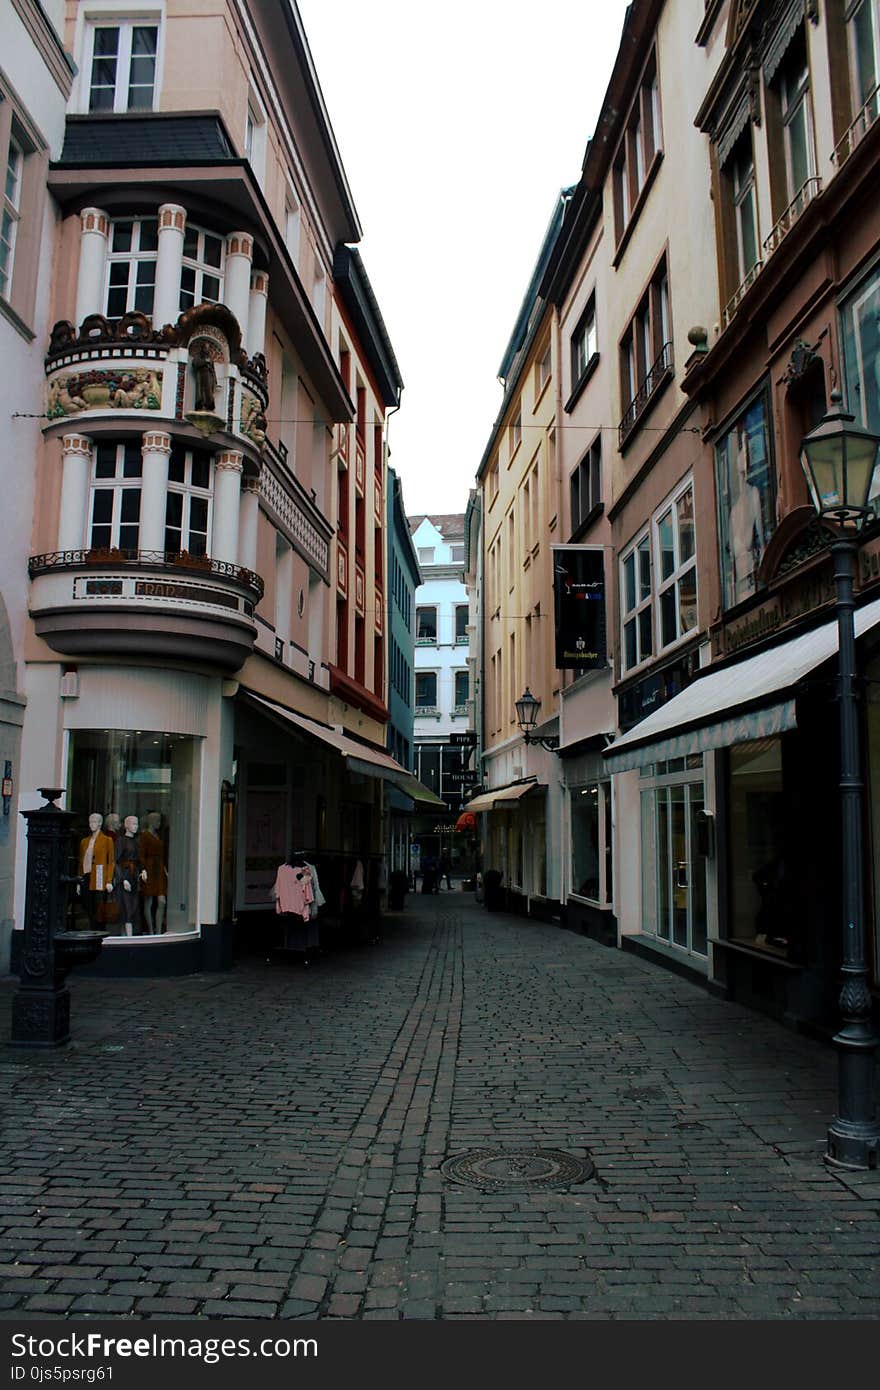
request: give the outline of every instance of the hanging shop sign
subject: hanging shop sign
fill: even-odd
[[[570,546],[553,546],[555,631],[556,647],[555,663],[557,668],[579,672],[604,668],[607,662],[604,562],[602,547]]]

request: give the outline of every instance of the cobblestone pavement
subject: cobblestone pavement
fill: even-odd
[[[0,1159],[0,1304],[9,1318],[59,1316],[353,1318],[877,1317],[880,1313],[880,1175],[834,1175],[821,1162],[826,1122],[834,1111],[836,1065],[833,1053],[654,965],[548,925],[484,911],[455,891],[431,899],[410,896],[408,914],[387,918],[381,945],[333,954],[311,968],[257,958],[228,973],[170,981],[101,981],[72,977],[74,1045],[51,1055],[0,1047],[4,1115]],[[444,1156],[480,1146],[557,1148],[595,1161],[596,1177],[566,1190],[487,1194],[453,1183],[437,1170]],[[5,1038],[14,981],[0,984]]]

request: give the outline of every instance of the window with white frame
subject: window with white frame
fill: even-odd
[[[697,628],[697,589],[693,483],[689,478],[654,514],[648,526],[624,555],[621,562],[622,660],[626,672],[686,637]]]
[[[459,604],[455,606],[455,639],[456,643],[466,643],[468,639],[467,635],[467,631],[469,619],[469,604]]]
[[[416,672],[416,694],[415,705],[417,709],[437,708],[437,672]]]
[[[2,214],[0,221],[0,296],[9,300],[12,279],[16,237],[20,215],[22,178],[24,162],[24,151],[15,134],[11,132],[7,153]]]
[[[650,286],[643,296],[620,343],[620,369],[621,391],[624,414],[619,426],[619,440],[621,444],[634,429],[652,398],[671,377],[673,364],[669,285],[665,254],[654,274]]]
[[[552,367],[552,345],[548,342],[547,346],[536,363],[535,372],[535,392],[536,396],[540,394],[550,379]]]
[[[88,96],[87,109],[91,112],[123,112],[153,109],[155,104],[159,35],[159,24],[135,19],[115,19],[108,23],[97,21],[89,24],[86,31],[85,70],[88,75]]]
[[[417,552],[419,564],[435,564],[435,547],[420,547]]]
[[[458,709],[465,707],[469,698],[469,674],[467,670],[459,670],[454,673],[454,706]]]
[[[437,606],[417,606],[416,611],[416,621],[417,627],[416,638],[418,643],[425,643],[436,644],[438,635],[437,628]]]
[[[111,227],[108,260],[106,304],[106,317],[113,319],[120,318],[126,313],[136,310],[150,316],[153,309],[158,243],[157,218],[115,220]]]
[[[656,560],[655,570],[659,619],[658,652],[694,631],[697,625],[697,588],[693,485],[688,483],[654,521]]]
[[[635,668],[653,655],[653,621],[651,548],[650,531],[646,531],[621,558],[622,663],[624,671]]]
[[[248,93],[244,137],[244,155],[259,183],[263,181],[265,171],[267,139],[266,114],[262,103],[252,83]]]
[[[619,242],[629,222],[661,144],[659,91],[656,56],[653,52],[646,67],[627,117],[613,169],[613,185],[616,237]]]
[[[225,251],[223,238],[188,223],[185,229],[181,275],[180,306],[181,312],[200,303],[219,303],[222,292]]]
[[[598,351],[595,302],[596,297],[592,296],[571,338],[571,366],[572,390],[579,384]]]
[[[98,443],[94,451],[90,505],[89,546],[93,549],[105,550],[111,548],[134,552],[138,551],[140,512],[142,463],[141,443]]]
[[[511,455],[516,451],[520,444],[522,439],[522,417],[521,410],[518,409],[510,425],[510,451]]]
[[[187,449],[175,443],[169,461],[168,488],[166,500],[165,535],[165,550],[169,553],[186,552],[197,557],[209,555],[212,470],[211,455],[205,451]]]

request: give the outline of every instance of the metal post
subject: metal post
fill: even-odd
[[[76,817],[51,803],[63,793],[57,790],[40,789],[48,803],[38,809],[21,812],[26,821],[28,842],[25,917],[20,967],[20,984],[13,1000],[11,1041],[15,1046],[52,1047],[67,1043],[70,1038],[69,1024],[70,996],[64,985],[65,969],[56,958],[55,935],[63,930],[67,896],[66,875],[70,827]]]
[[[875,1092],[875,1056],[878,1040],[872,1024],[872,1004],[865,953],[864,908],[865,885],[862,836],[863,813],[863,786],[861,774],[859,713],[855,682],[854,586],[857,545],[854,536],[836,540],[833,547],[839,642],[840,778],[842,835],[842,983],[839,1001],[842,1024],[834,1040],[839,1050],[838,1115],[828,1129],[826,1160],[845,1167],[864,1169],[877,1168],[880,1154],[880,1125],[877,1118]]]

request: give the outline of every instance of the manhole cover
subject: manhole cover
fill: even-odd
[[[561,1151],[546,1149],[500,1150],[496,1148],[470,1151],[447,1158],[440,1166],[444,1175],[453,1181],[489,1192],[518,1191],[563,1188],[587,1181],[594,1176],[595,1168],[590,1159],[582,1160]]]

